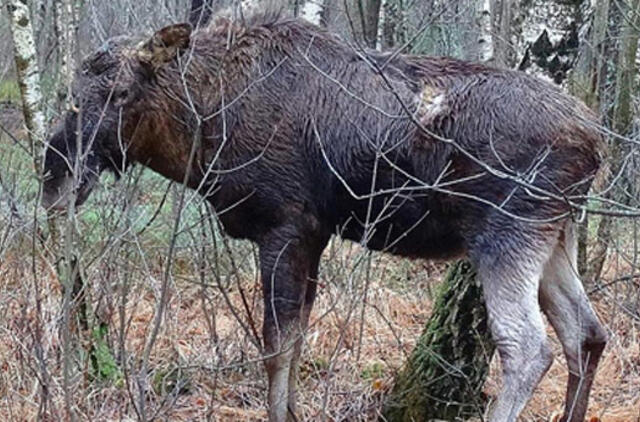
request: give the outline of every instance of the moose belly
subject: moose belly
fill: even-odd
[[[409,206],[404,206],[394,210],[389,210],[387,214],[383,212],[378,213],[364,210],[353,211],[342,219],[342,224],[338,225],[338,233],[344,238],[365,244],[369,249],[387,252],[401,256],[438,259],[449,259],[463,254],[465,249],[460,221],[454,216],[423,207]]]

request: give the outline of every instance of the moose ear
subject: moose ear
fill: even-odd
[[[181,50],[185,50],[189,47],[192,28],[190,24],[186,23],[182,23],[168,26],[159,30],[148,40],[142,43],[138,48],[137,54],[139,61],[155,70],[164,64],[171,61],[177,57]]]

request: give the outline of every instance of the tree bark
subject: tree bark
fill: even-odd
[[[407,9],[406,0],[386,0],[381,4],[380,17],[380,21],[378,27],[378,49],[380,50],[403,46],[407,41]]]
[[[55,3],[55,31],[57,39],[58,75],[57,81],[58,87],[57,91],[58,97],[58,108],[67,101],[70,101],[71,97],[70,92],[73,79],[73,73],[76,67],[75,59],[76,55],[77,25],[77,20],[76,11],[71,0],[60,0]]]
[[[367,47],[374,49],[378,42],[378,36],[379,32],[378,29],[380,21],[380,15],[382,0],[358,0],[358,7],[360,15],[362,29],[363,39]]]
[[[492,28],[495,35],[494,46],[494,61],[497,66],[505,68],[513,68],[515,64],[515,46],[513,42],[514,35],[522,29],[515,26],[513,20],[517,12],[518,1],[508,0],[502,0],[493,3],[493,21]]]
[[[384,30],[386,23],[387,16],[388,0],[381,0],[379,10],[376,37],[376,43],[375,48],[379,51],[381,51],[383,47],[384,37]]]
[[[14,56],[21,96],[25,122],[28,132],[33,160],[37,171],[41,171],[40,145],[43,141],[45,136],[45,120],[42,108],[42,98],[36,48],[30,17],[30,12],[26,0],[10,0],[5,3],[9,13],[10,29],[14,47]]]
[[[604,41],[605,41],[609,10],[609,0],[599,0],[592,12],[593,16],[591,22],[585,22],[582,32],[587,32],[586,39],[579,47],[578,57],[569,81],[569,88],[570,92],[583,100],[587,106],[597,111],[599,106],[600,88],[602,85],[602,75],[604,56]],[[581,13],[584,16],[589,12],[587,11]]]
[[[518,14],[511,18],[520,25],[520,34],[513,34],[516,41],[516,49],[520,54],[517,61],[519,69],[550,79],[555,83],[560,84],[564,83],[575,65],[578,56],[581,38],[579,32],[583,26],[583,8],[587,0],[581,0],[569,2],[557,0],[553,1],[535,0],[530,7],[520,9]]]
[[[482,391],[494,350],[487,324],[487,315],[481,286],[470,263],[466,261],[459,261],[448,271],[435,304],[433,313],[407,363],[397,376],[395,385],[387,401],[383,416],[390,422],[406,422],[438,419],[451,420],[483,415],[485,402]]]
[[[478,46],[478,55],[476,59],[482,62],[489,62],[493,60],[495,51],[492,22],[492,9],[491,0],[482,0],[479,4],[477,11],[477,25],[479,29]]]
[[[316,25],[320,25],[323,19],[324,3],[320,0],[307,0],[304,4],[301,10],[300,14],[302,18]]]
[[[43,100],[41,90],[36,48],[33,29],[31,24],[29,7],[26,0],[5,0],[9,18],[9,27],[13,43],[14,55],[25,123],[27,128],[31,154],[35,170],[38,175],[42,174],[41,144],[44,140],[45,134],[45,119],[43,111]],[[36,326],[34,331],[35,337],[34,352],[40,364],[39,382],[41,399],[38,411],[38,419],[43,419],[47,417],[47,408],[50,402],[49,396],[50,394],[49,377],[42,348],[42,331],[41,327]],[[36,304],[40,302],[39,295],[36,288]]]

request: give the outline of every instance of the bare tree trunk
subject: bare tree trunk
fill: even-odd
[[[596,111],[599,107],[599,92],[602,85],[601,80],[604,56],[603,49],[608,19],[609,0],[602,0],[593,5],[588,1],[583,1],[579,11],[582,18],[583,18],[576,30],[581,40],[575,64],[568,80],[568,89],[574,95],[582,99],[586,105]],[[590,216],[586,215],[578,230],[578,271],[584,280],[588,280],[588,259],[587,248],[589,241],[589,224]],[[583,20],[588,15],[594,16],[591,20]]]
[[[381,5],[381,17],[378,30],[378,42],[380,49],[398,47],[403,46],[407,40],[407,26],[406,21],[407,17],[406,0],[385,0]]]
[[[71,99],[71,95],[70,91],[73,78],[73,73],[76,67],[75,59],[76,55],[77,23],[76,9],[74,7],[72,0],[60,0],[55,3],[55,28],[57,40],[58,74],[58,106],[62,105],[66,101]]]
[[[477,60],[484,62],[488,62],[493,60],[495,56],[495,47],[493,34],[492,17],[492,7],[491,0],[482,0],[477,10],[477,25],[480,30],[478,40],[478,53]]]
[[[321,24],[323,16],[324,4],[321,0],[307,0],[302,7],[300,15],[302,18],[314,24],[319,25]]]
[[[613,126],[616,131],[621,134],[627,134],[631,129],[633,118],[633,96],[636,86],[635,79],[637,72],[637,62],[636,64],[639,36],[638,26],[640,23],[640,0],[628,0],[624,14],[624,20],[621,41],[616,69],[617,69],[616,80],[616,99],[614,105],[614,111]]]
[[[515,46],[513,42],[513,35],[520,30],[515,26],[513,21],[517,11],[518,1],[506,0],[494,1],[492,17],[494,21],[492,25],[494,37],[494,54],[495,64],[501,67],[510,68],[514,67],[515,63]]]
[[[379,11],[379,17],[377,26],[376,43],[376,49],[381,51],[383,47],[384,37],[384,30],[386,23],[387,16],[388,0],[381,0]]]
[[[380,21],[380,13],[382,2],[382,0],[358,0],[358,8],[360,16],[364,43],[370,48],[376,48],[378,41],[378,29]]]
[[[43,105],[36,47],[33,30],[30,19],[30,11],[26,0],[6,0],[5,4],[9,15],[9,27],[13,43],[14,56],[25,124],[27,128],[31,155],[36,173],[40,175],[42,171],[41,146],[45,136],[45,117],[42,109]],[[41,397],[38,412],[38,418],[43,419],[49,416],[47,408],[50,403],[49,377],[42,344],[42,328],[37,323],[34,330],[34,352],[39,364],[39,372],[38,377]],[[40,293],[36,285],[35,292],[36,309],[40,312]]]
[[[591,32],[587,42],[582,42],[579,48],[576,62],[568,84],[570,92],[583,100],[588,107],[595,109],[598,88],[597,77],[600,67],[597,63],[600,58],[600,54],[594,54],[602,43],[604,32],[599,30],[602,25],[599,25],[599,15],[603,13],[603,8],[608,8],[608,0],[603,0],[598,4],[594,13],[595,17],[591,23]],[[578,227],[578,237],[577,270],[583,280],[587,280],[588,264],[589,224],[591,217],[587,214],[582,222]],[[585,33],[589,28],[589,21],[583,21],[577,33]],[[591,5],[582,5],[582,16],[585,16]]]
[[[36,48],[30,18],[30,12],[26,0],[6,0],[6,6],[9,12],[11,33],[14,47],[14,55],[23,108],[23,112],[29,137],[32,155],[37,172],[41,172],[40,146],[45,136],[45,120],[42,108],[42,96],[40,84],[40,75],[38,65]]]
[[[213,13],[213,9],[215,0],[191,0],[191,4],[189,16],[189,23],[195,28],[207,25],[210,20]]]

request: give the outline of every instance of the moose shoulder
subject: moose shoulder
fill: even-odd
[[[269,418],[281,422],[295,414],[296,374],[301,341],[315,295],[318,260],[333,232],[374,249],[410,257],[447,258],[467,253],[476,266],[484,288],[492,333],[503,362],[504,387],[491,412],[491,421],[514,421],[552,361],[541,314],[544,310],[563,344],[570,371],[564,420],[583,421],[598,360],[607,338],[575,274],[576,241],[571,214],[583,201],[599,165],[601,140],[594,116],[582,105],[553,86],[523,74],[450,59],[401,55],[397,57],[357,51],[325,31],[302,21],[257,17],[243,24],[223,20],[192,33],[188,25],[169,26],[141,44],[127,38],[113,40],[83,62],[74,89],[78,111],[70,111],[48,143],[43,201],[48,208],[62,208],[85,200],[102,170],[122,171],[129,163],[139,163],[197,190],[213,204],[226,231],[232,236],[250,239],[259,245],[265,304],[264,324],[265,360],[269,381]]]

